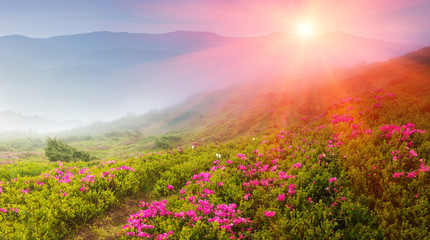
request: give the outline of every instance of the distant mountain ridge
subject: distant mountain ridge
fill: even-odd
[[[158,34],[116,32],[110,32],[105,31],[101,32],[96,32],[45,38],[37,39],[43,42],[56,46],[89,51],[98,50],[107,50],[115,48],[131,48],[144,50],[180,52],[181,53],[194,51],[225,43],[226,42],[234,38],[223,37],[214,33],[206,32],[202,32],[180,31]]]

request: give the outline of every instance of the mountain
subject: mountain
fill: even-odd
[[[17,36],[0,37],[0,61],[5,63],[5,67],[0,67],[1,82],[9,90],[0,95],[0,109],[10,109],[28,114],[51,115],[55,112],[60,117],[66,119],[84,119],[88,121],[116,119],[131,112],[142,113],[155,109],[173,105],[195,94],[211,91],[250,82],[263,83],[282,79],[286,86],[296,89],[321,84],[331,81],[330,76],[341,69],[345,69],[391,58],[405,53],[410,50],[410,46],[404,46],[373,39],[368,39],[340,32],[329,33],[309,38],[305,38],[283,33],[276,33],[258,37],[244,38],[231,38],[204,32],[176,32],[161,34],[96,32],[90,33],[39,39]]]
[[[0,111],[0,131],[6,132],[15,131],[25,131],[30,133],[33,132],[37,133],[38,132],[42,133],[50,132],[54,132],[63,131],[67,129],[74,128],[85,125],[85,123],[77,121],[62,121],[50,120],[37,115],[32,117],[28,116],[8,110],[3,110],[5,111]]]
[[[60,36],[42,39],[39,40],[49,44],[64,48],[80,49],[86,51],[100,51],[118,48],[130,48],[143,50],[164,51],[178,52],[181,53],[190,52],[212,47],[217,45],[221,45],[230,40],[230,38],[220,36],[214,33],[204,32],[197,32],[181,31],[159,34],[133,33],[122,32],[118,33],[110,32],[96,32],[64,36]]]
[[[8,36],[0,37],[0,54],[7,56],[26,63],[31,64],[38,67],[44,68],[57,66],[61,64],[65,64],[68,60],[73,58],[81,54],[80,50],[58,47],[44,42],[40,40],[19,35],[12,35]]]

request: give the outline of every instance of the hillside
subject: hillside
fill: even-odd
[[[145,115],[128,117],[110,123],[93,125],[76,131],[81,135],[98,134],[111,131],[138,131],[148,136],[152,136],[160,134],[180,134],[185,143],[190,143],[195,141],[204,142],[222,141],[255,132],[272,127],[279,127],[297,123],[302,119],[322,112],[341,98],[358,95],[376,89],[382,88],[407,95],[417,101],[422,111],[429,109],[429,103],[427,99],[421,97],[426,95],[429,90],[428,77],[430,70],[428,62],[430,58],[429,48],[422,49],[388,61],[353,69],[349,72],[339,71],[329,75],[316,75],[311,77],[318,81],[320,77],[328,78],[313,87],[298,89],[290,88],[289,83],[278,79],[268,80],[264,83],[242,84],[222,90],[197,95],[173,107],[160,111],[154,111]]]
[[[232,140],[209,144],[197,140],[195,144],[156,153],[140,153],[131,155],[127,160],[113,159],[90,162],[62,163],[48,163],[52,170],[31,176],[21,176],[15,179],[6,179],[1,183],[0,214],[2,221],[0,236],[7,238],[74,238],[83,237],[75,229],[81,224],[93,221],[84,236],[88,239],[108,238],[129,239],[145,238],[156,239],[298,239],[426,239],[430,222],[429,201],[430,117],[428,87],[429,67],[422,64],[423,50],[387,62],[371,66],[365,70],[332,85],[320,87],[308,93],[304,99],[314,99],[318,107],[330,106],[320,111],[316,109],[299,115],[308,117],[291,124],[268,128],[274,121],[261,121],[267,124],[255,133],[248,132]],[[122,221],[101,226],[93,217],[109,221],[103,214],[127,197],[141,199],[139,210]],[[279,121],[283,105],[277,105],[275,95],[270,98],[274,108],[265,107],[273,119]],[[238,117],[248,113],[250,109],[237,107]],[[214,137],[221,132],[206,130]],[[292,101],[288,106],[303,109]],[[216,127],[223,127],[223,122],[216,121]],[[244,119],[237,118],[237,124],[244,123]],[[214,107],[224,108],[212,103]],[[388,88],[376,88],[383,85]]]

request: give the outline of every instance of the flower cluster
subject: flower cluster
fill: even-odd
[[[391,140],[393,134],[397,133],[401,135],[401,140],[403,141],[407,141],[412,134],[417,133],[422,134],[420,133],[424,133],[427,131],[416,129],[415,130],[415,125],[411,123],[407,123],[407,124],[399,126],[395,125],[385,125],[385,126],[378,128],[380,129],[382,133],[381,137],[383,137],[388,140]]]

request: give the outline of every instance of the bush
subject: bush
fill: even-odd
[[[173,148],[179,145],[180,140],[181,142],[181,137],[177,136],[163,136],[156,139],[155,140],[155,146],[157,149],[168,150]]]
[[[46,147],[45,148],[45,154],[49,161],[60,161],[67,162],[86,161],[90,161],[92,158],[92,156],[86,152],[80,151],[69,145],[60,140],[58,140],[55,138],[48,138]]]

